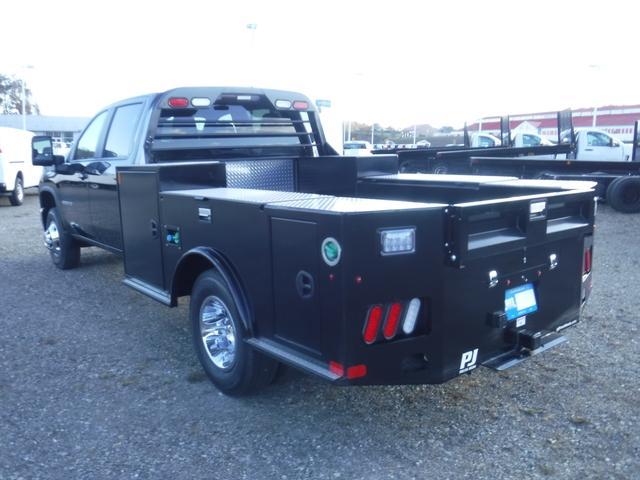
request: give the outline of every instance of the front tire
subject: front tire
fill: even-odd
[[[24,198],[24,186],[22,178],[19,176],[17,176],[15,182],[14,189],[10,197],[10,201],[11,205],[15,206],[19,206],[23,204]]]
[[[64,230],[56,207],[50,209],[47,215],[46,225],[44,234],[45,244],[49,251],[54,265],[63,270],[74,268],[78,266],[80,261],[80,246],[71,235]]]
[[[237,306],[231,293],[219,274],[213,270],[204,271],[197,279],[191,294],[190,309],[194,346],[199,360],[207,375],[217,388],[227,395],[243,395],[256,391],[270,383],[275,376],[277,365],[276,361],[256,351],[245,342],[246,332]]]

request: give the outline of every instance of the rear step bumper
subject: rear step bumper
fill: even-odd
[[[483,366],[499,371],[505,370],[512,367],[533,356],[544,352],[567,341],[566,337],[555,333],[550,333],[544,336],[526,335],[520,334],[523,341],[519,344],[523,344],[536,347],[532,349],[523,347],[516,351],[508,352],[492,358],[482,363]]]

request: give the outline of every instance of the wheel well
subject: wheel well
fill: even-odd
[[[212,269],[219,273],[228,287],[240,313],[241,319],[247,329],[247,332],[252,332],[252,320],[251,308],[241,283],[234,270],[232,265],[216,253],[207,249],[196,248],[185,256],[179,263],[173,276],[171,287],[171,296],[172,304],[176,304],[177,298],[183,296],[190,295],[196,280],[201,273]]]
[[[191,254],[181,261],[174,275],[172,286],[172,297],[177,297],[190,295],[195,281],[200,274],[209,269],[217,269],[213,263],[203,255],[197,254]]]
[[[54,196],[49,192],[45,191],[40,193],[40,202],[41,208],[42,222],[43,226],[46,226],[46,221],[48,213],[50,209],[56,206]]]

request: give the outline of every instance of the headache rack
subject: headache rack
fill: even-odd
[[[214,104],[205,107],[171,108],[160,106],[154,111],[149,134],[147,138],[146,148],[152,162],[178,161],[183,160],[271,156],[317,156],[324,153],[324,146],[315,111],[286,110],[276,109],[266,96],[258,96],[258,100],[232,103],[224,97],[220,97]]]

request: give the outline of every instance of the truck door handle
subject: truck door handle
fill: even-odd
[[[150,223],[150,227],[151,235],[153,239],[157,239],[158,237],[158,226],[157,221],[153,220],[151,220]]]
[[[593,148],[585,148],[585,151],[593,151]]]
[[[99,185],[95,183],[91,183],[89,184],[90,188],[95,189],[99,189]]]
[[[301,298],[305,299],[312,298],[314,291],[314,281],[312,275],[305,271],[300,270],[296,277],[296,289]]]

